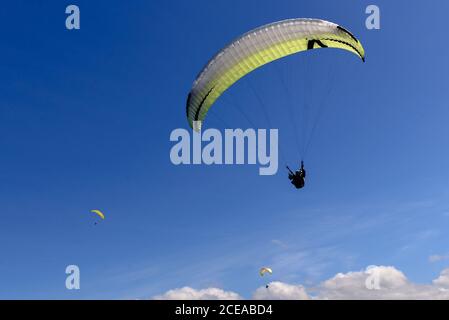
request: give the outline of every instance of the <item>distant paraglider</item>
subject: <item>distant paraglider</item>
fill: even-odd
[[[92,212],[90,213],[94,213],[95,214],[103,220],[105,219],[105,215],[99,210],[95,209],[90,211]],[[93,223],[96,225],[97,223],[98,222]]]
[[[259,272],[260,276],[262,277],[266,274],[270,274],[270,276],[273,272],[271,268],[267,267],[262,267]],[[269,288],[268,283],[266,286],[267,290]]]

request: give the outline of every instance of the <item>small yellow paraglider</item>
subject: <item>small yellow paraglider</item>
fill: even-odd
[[[95,209],[90,211],[92,212],[90,213],[93,213],[97,215],[103,220],[105,219],[105,215],[99,210]],[[97,223],[98,222],[93,223],[96,225]]]

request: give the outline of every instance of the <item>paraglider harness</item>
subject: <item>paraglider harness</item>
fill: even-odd
[[[298,189],[303,188],[305,184],[306,170],[305,172],[303,160],[302,162],[301,160],[301,165],[300,169],[295,172],[294,172],[287,166],[286,166],[289,172],[288,177],[293,185]]]

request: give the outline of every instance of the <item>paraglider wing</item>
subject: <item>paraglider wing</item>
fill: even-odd
[[[199,131],[209,109],[221,94],[241,78],[255,69],[268,63],[286,56],[303,51],[320,48],[340,48],[354,53],[364,61],[365,57],[364,49],[360,42],[349,31],[338,25],[324,20],[299,18],[281,21],[266,25],[253,30],[243,35],[218,52],[203,69],[194,82],[187,99],[186,111],[189,124],[195,131]],[[194,121],[197,126],[194,128]]]
[[[105,217],[103,213],[99,210],[91,210],[91,212],[96,214],[97,215],[103,220],[105,219]]]
[[[267,273],[271,274],[273,273],[272,269],[267,267],[262,267],[264,268],[261,268],[259,272],[260,276],[264,276]]]

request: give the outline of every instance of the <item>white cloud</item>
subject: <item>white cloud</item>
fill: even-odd
[[[441,288],[445,288],[449,289],[449,268],[447,269],[445,269],[442,271],[437,279],[433,280],[433,284]]]
[[[310,299],[304,287],[300,285],[293,285],[285,283],[279,282],[272,282],[268,284],[268,288],[264,287],[261,287],[256,290],[253,295],[253,299],[260,300],[303,300]]]
[[[316,288],[308,288],[298,284],[290,284],[276,281],[269,284],[268,288],[262,287],[255,289],[252,299],[291,300],[319,299],[340,300],[354,300],[375,299],[402,300],[406,299],[417,300],[449,300],[449,268],[443,270],[438,277],[429,284],[419,284],[411,282],[401,271],[392,266],[371,266],[364,270],[338,274],[322,282]],[[188,287],[172,290],[153,298],[158,299],[217,299],[222,300],[241,299],[240,295],[234,292],[215,288],[196,290]],[[368,279],[372,279],[376,276],[378,286],[370,286]]]
[[[334,277],[322,283],[318,288],[316,299],[346,299],[344,300],[354,299],[360,300],[367,299],[386,299],[397,300],[410,299],[414,300],[441,299],[449,299],[449,290],[446,290],[443,285],[449,285],[449,269],[443,270],[439,278],[433,281],[433,284],[417,284],[410,282],[402,272],[391,266],[378,266],[359,272],[351,272],[344,274],[338,274]],[[379,280],[379,289],[368,289],[366,284],[367,278],[374,274],[377,275]]]
[[[429,256],[428,260],[432,263],[441,261],[446,260],[448,260],[449,259],[449,255],[448,254],[444,255],[436,255],[438,254]]]
[[[288,248],[288,245],[282,241],[278,239],[274,239],[270,241],[272,242],[271,243],[275,245],[280,247],[280,248],[284,249]]]
[[[225,291],[221,289],[217,288],[210,288],[198,290],[188,287],[181,288],[170,290],[163,294],[153,297],[153,299],[158,300],[238,300],[242,298],[236,293],[229,291]]]

